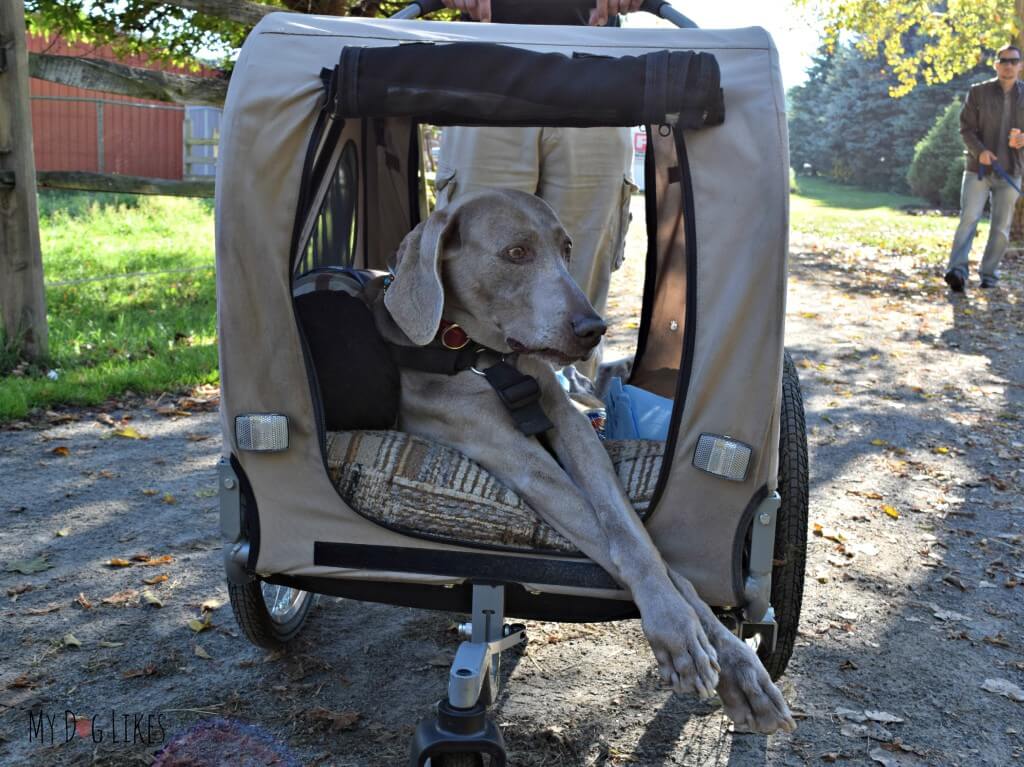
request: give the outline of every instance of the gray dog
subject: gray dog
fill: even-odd
[[[375,320],[384,338],[396,345],[419,348],[432,343],[452,322],[460,326],[474,343],[502,354],[522,373],[534,377],[540,386],[540,404],[553,425],[545,434],[557,461],[536,438],[518,431],[489,382],[472,370],[446,375],[401,368],[400,429],[460,450],[518,493],[535,512],[627,589],[640,612],[643,630],[653,650],[662,679],[677,693],[719,694],[729,717],[741,728],[765,733],[794,730],[796,725],[783,698],[752,649],[725,628],[687,580],[666,565],[624,493],[611,462],[587,418],[575,408],[558,383],[552,367],[587,358],[607,328],[567,270],[572,241],[549,205],[535,196],[511,190],[483,190],[434,213],[405,237],[399,249],[395,279],[374,305]]]

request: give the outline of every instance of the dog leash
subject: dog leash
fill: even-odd
[[[1019,186],[1002,166],[998,161],[994,161],[990,167],[979,163],[978,179],[983,180],[986,173],[986,168],[990,168],[1020,194],[1024,194]]]

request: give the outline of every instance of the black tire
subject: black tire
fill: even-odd
[[[758,654],[772,679],[777,680],[784,672],[791,657],[797,634],[802,601],[805,573],[808,521],[808,463],[805,415],[798,374],[791,356],[786,352],[784,356],[780,426],[778,485],[781,501],[776,527],[772,576],[771,599],[777,625],[777,636],[774,652],[766,646],[759,647]]]
[[[231,605],[237,623],[248,639],[257,646],[269,649],[279,649],[295,638],[305,625],[315,595],[309,592],[266,584],[255,578],[241,586],[228,582],[228,588]],[[274,598],[275,593],[286,600],[287,609],[279,610],[272,607],[278,602]],[[268,598],[273,606],[268,608]]]

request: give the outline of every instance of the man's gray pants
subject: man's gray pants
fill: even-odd
[[[1009,230],[1018,193],[1008,182],[991,171],[979,180],[976,172],[966,171],[963,176],[961,192],[961,212],[960,221],[955,234],[947,271],[957,271],[966,279],[969,273],[969,254],[985,204],[991,194],[991,218],[989,234],[979,270],[982,279],[991,283],[998,282],[998,268],[1009,243]],[[1013,181],[1019,186],[1022,179],[1018,176]]]

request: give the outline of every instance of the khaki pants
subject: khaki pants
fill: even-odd
[[[630,214],[630,196],[633,192],[631,131],[627,128],[509,128],[453,126],[443,131],[437,180],[437,207],[442,207],[462,194],[484,187],[512,188],[538,195],[552,206],[574,241],[569,271],[599,313],[605,313],[611,272],[621,266]],[[600,360],[600,346],[589,361],[575,366],[591,378]]]

